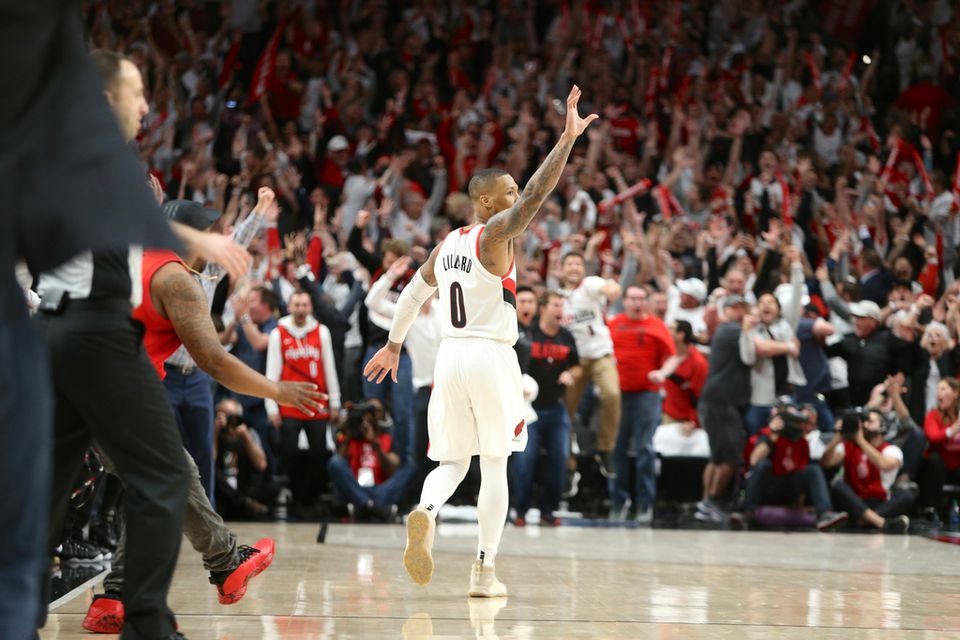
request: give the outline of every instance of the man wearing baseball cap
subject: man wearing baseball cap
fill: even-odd
[[[683,320],[690,323],[695,335],[701,336],[707,333],[707,328],[704,318],[705,307],[704,303],[708,295],[707,287],[703,281],[697,278],[686,278],[675,283],[668,293],[668,309],[665,321],[668,325],[677,320]]]
[[[912,373],[922,361],[922,351],[916,339],[905,340],[896,336],[882,325],[883,317],[880,307],[874,301],[864,300],[849,305],[854,327],[854,333],[845,335],[840,342],[826,347],[825,351],[829,357],[840,356],[848,363],[851,406],[862,406],[868,402],[873,387],[885,381],[888,376],[899,372]]]

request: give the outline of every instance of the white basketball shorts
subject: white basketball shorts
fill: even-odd
[[[513,348],[504,343],[482,338],[444,338],[439,349],[435,367],[434,386],[428,409],[429,458],[436,461],[461,460],[476,455],[501,457],[525,449],[527,439],[522,378],[516,354]]]

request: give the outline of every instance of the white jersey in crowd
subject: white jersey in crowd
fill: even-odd
[[[516,310],[516,269],[513,263],[507,275],[502,277],[490,273],[481,265],[478,255],[480,237],[486,225],[480,225],[452,231],[443,241],[437,256],[434,271],[438,283],[440,314],[442,321],[442,338],[484,338],[512,345],[518,340],[518,328]]]
[[[606,324],[604,313],[607,301],[601,290],[606,281],[598,276],[590,276],[583,279],[578,287],[571,290],[565,289],[560,292],[565,296],[563,324],[574,336],[580,358],[598,359],[613,353],[613,345],[609,329]]]

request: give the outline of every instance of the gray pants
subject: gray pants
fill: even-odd
[[[209,572],[233,571],[238,565],[237,546],[236,535],[226,527],[220,515],[215,512],[200,482],[199,469],[185,448],[184,453],[188,461],[191,478],[183,533],[196,551],[202,555],[204,567]],[[107,593],[116,594],[122,593],[124,580],[123,571],[126,540],[126,528],[121,519],[121,532],[116,553],[111,563],[111,571],[104,581],[104,588]],[[100,448],[96,447],[97,454],[106,470],[111,473],[115,473],[113,462],[106,456]]]

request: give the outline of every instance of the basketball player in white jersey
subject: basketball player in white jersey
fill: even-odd
[[[481,485],[478,500],[479,540],[477,559],[472,566],[468,595],[479,597],[507,596],[506,587],[495,578],[494,562],[508,511],[507,460],[512,451],[524,450],[526,439],[521,372],[512,346],[517,339],[516,286],[513,239],[522,234],[558,181],[574,143],[597,115],[580,118],[577,107],[581,92],[575,85],[566,100],[566,126],[559,140],[521,193],[514,179],[502,169],[484,169],[472,177],[468,187],[475,214],[473,226],[453,231],[437,246],[399,297],[388,343],[367,363],[363,375],[380,383],[389,373],[395,381],[401,345],[422,303],[439,289],[439,304],[442,315],[442,340],[436,363],[434,391],[429,406],[429,457],[441,463],[425,480],[419,507],[408,516],[404,565],[414,583],[428,584],[433,574],[432,546],[437,512],[465,477],[472,455],[480,455]]]

